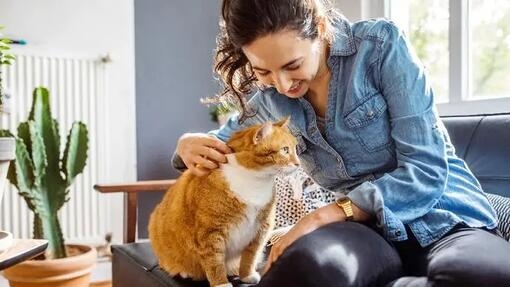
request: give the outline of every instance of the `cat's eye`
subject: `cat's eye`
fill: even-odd
[[[290,151],[289,147],[285,146],[286,147],[282,147],[280,151],[281,151],[281,153],[286,155],[289,154],[289,149]]]

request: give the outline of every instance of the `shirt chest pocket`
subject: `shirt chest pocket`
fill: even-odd
[[[381,94],[375,94],[353,110],[347,113],[344,117],[344,121],[346,125],[353,133],[362,146],[368,151],[371,152],[377,151],[385,148],[390,145],[391,142],[389,117],[387,111],[387,106],[385,101]]]

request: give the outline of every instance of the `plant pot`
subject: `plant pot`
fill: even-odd
[[[15,158],[15,138],[10,138],[4,137],[6,138],[0,138],[0,204],[1,202],[6,183],[6,177],[9,166],[10,161]]]
[[[66,249],[73,248],[79,249],[81,253],[76,255],[65,258],[49,260],[31,260],[23,262],[5,270],[3,276],[9,280],[10,287],[88,287],[90,283],[90,274],[93,267],[95,266],[97,258],[97,253],[95,249],[89,246],[81,245],[66,245]]]
[[[14,159],[15,155],[15,138],[0,138],[0,205],[1,203],[7,180],[6,179],[7,172],[9,167],[10,161]],[[12,242],[12,236],[9,232],[0,230],[0,252],[2,252],[11,246]]]

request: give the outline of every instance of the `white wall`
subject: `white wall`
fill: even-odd
[[[107,67],[107,96],[106,105],[107,115],[99,125],[107,129],[108,133],[106,143],[107,165],[106,172],[102,176],[106,182],[116,182],[131,181],[136,179],[136,128],[135,124],[134,23],[134,1],[118,0],[64,0],[0,0],[0,25],[5,25],[4,34],[13,38],[26,40],[29,44],[23,47],[15,46],[13,51],[26,52],[39,55],[78,57],[98,57],[107,53],[112,54],[113,60]],[[116,196],[112,217],[122,218],[122,207],[119,196]],[[121,240],[122,224],[116,224],[115,236],[116,240]]]
[[[373,18],[384,17],[385,5],[385,1],[381,0],[334,0],[332,1],[335,5],[342,13],[348,19],[353,22],[365,19]]]

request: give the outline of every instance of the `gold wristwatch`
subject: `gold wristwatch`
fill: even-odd
[[[342,197],[344,198],[339,198],[335,200],[336,205],[342,209],[346,216],[346,221],[351,221],[354,219],[351,200],[347,197]]]

